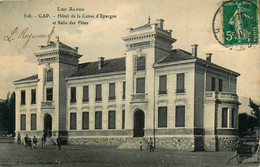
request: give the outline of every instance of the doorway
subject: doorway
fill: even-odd
[[[144,131],[145,119],[144,112],[141,110],[137,110],[134,115],[134,137],[143,137],[144,135]]]
[[[52,118],[50,114],[46,114],[44,118],[44,133],[45,137],[51,137],[52,135]]]

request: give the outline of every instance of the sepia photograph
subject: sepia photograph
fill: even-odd
[[[0,6],[0,166],[93,166],[130,167],[134,166],[165,167],[179,166],[192,167],[214,167],[233,166],[260,167],[260,57],[259,34],[260,0],[216,0],[212,1],[194,0],[70,0],[26,0],[16,1],[2,0]]]

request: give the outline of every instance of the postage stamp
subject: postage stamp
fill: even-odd
[[[250,46],[259,43],[258,22],[258,7],[257,0],[232,0],[230,1],[224,1],[215,14],[213,21],[213,31],[214,35],[218,42],[226,47],[235,46],[249,45]]]

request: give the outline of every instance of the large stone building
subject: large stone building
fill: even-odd
[[[38,60],[38,74],[14,82],[16,89],[16,134],[20,133],[23,138],[25,134],[34,135],[40,138],[44,133],[47,137],[56,138],[59,134],[67,137],[67,141],[71,144],[92,144],[119,145],[136,137],[155,138],[156,148],[168,148],[182,150],[209,150],[214,151],[230,148],[236,138],[239,101],[236,92],[236,84],[238,73],[217,65],[211,62],[211,54],[206,54],[206,60],[197,57],[197,45],[192,45],[192,53],[179,49],[172,49],[172,44],[177,40],[172,37],[172,31],[164,29],[163,24],[164,20],[160,19],[155,23],[149,23],[136,28],[130,28],[127,36],[122,38],[126,47],[124,57],[113,59],[107,59],[100,57],[98,61],[79,64],[79,59],[82,55],[78,54],[78,48],[72,48],[59,41],[51,42],[46,46],[41,46],[39,51],[35,55]]]

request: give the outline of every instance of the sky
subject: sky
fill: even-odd
[[[13,81],[36,74],[37,74],[37,60],[34,54],[41,45],[46,45],[48,40],[47,37],[39,38],[31,38],[25,47],[28,38],[21,36],[22,32],[27,35],[31,34],[36,35],[44,34],[49,35],[54,26],[54,33],[50,36],[50,40],[55,41],[57,36],[59,36],[60,41],[72,47],[79,47],[79,53],[83,55],[79,62],[95,61],[102,56],[107,59],[120,57],[124,56],[125,49],[125,45],[122,37],[127,33],[127,29],[136,27],[147,24],[149,15],[152,23],[161,18],[165,20],[164,25],[165,29],[171,29],[173,38],[178,39],[173,45],[173,49],[180,48],[185,50],[191,52],[191,45],[198,44],[198,57],[205,59],[205,53],[213,52],[212,62],[241,74],[238,78],[237,83],[237,92],[238,96],[250,97],[257,101],[260,101],[260,76],[259,72],[260,60],[260,48],[259,44],[249,48],[246,44],[243,50],[237,51],[238,47],[232,47],[232,50],[219,44],[215,38],[212,29],[212,21],[215,13],[222,3],[221,0],[210,1],[200,0],[140,0],[110,0],[62,1],[22,1],[16,2],[10,1],[4,2],[0,2],[0,14],[1,18],[0,33],[0,99],[6,98],[6,93],[14,91]],[[82,18],[83,15],[94,15],[94,17],[99,14],[117,16],[111,19],[107,18]],[[80,15],[81,18],[58,18],[58,14],[68,14]],[[85,11],[69,11],[69,7],[76,8],[83,8]],[[67,25],[57,24],[58,21],[67,21]],[[77,25],[78,21],[88,22],[84,25]],[[76,25],[69,25],[70,20],[76,22]],[[216,19],[217,24],[221,25],[220,19]],[[59,11],[65,7],[68,11]],[[32,18],[28,18],[31,14]],[[49,16],[47,19],[43,17]],[[13,31],[13,36],[10,35]]]

